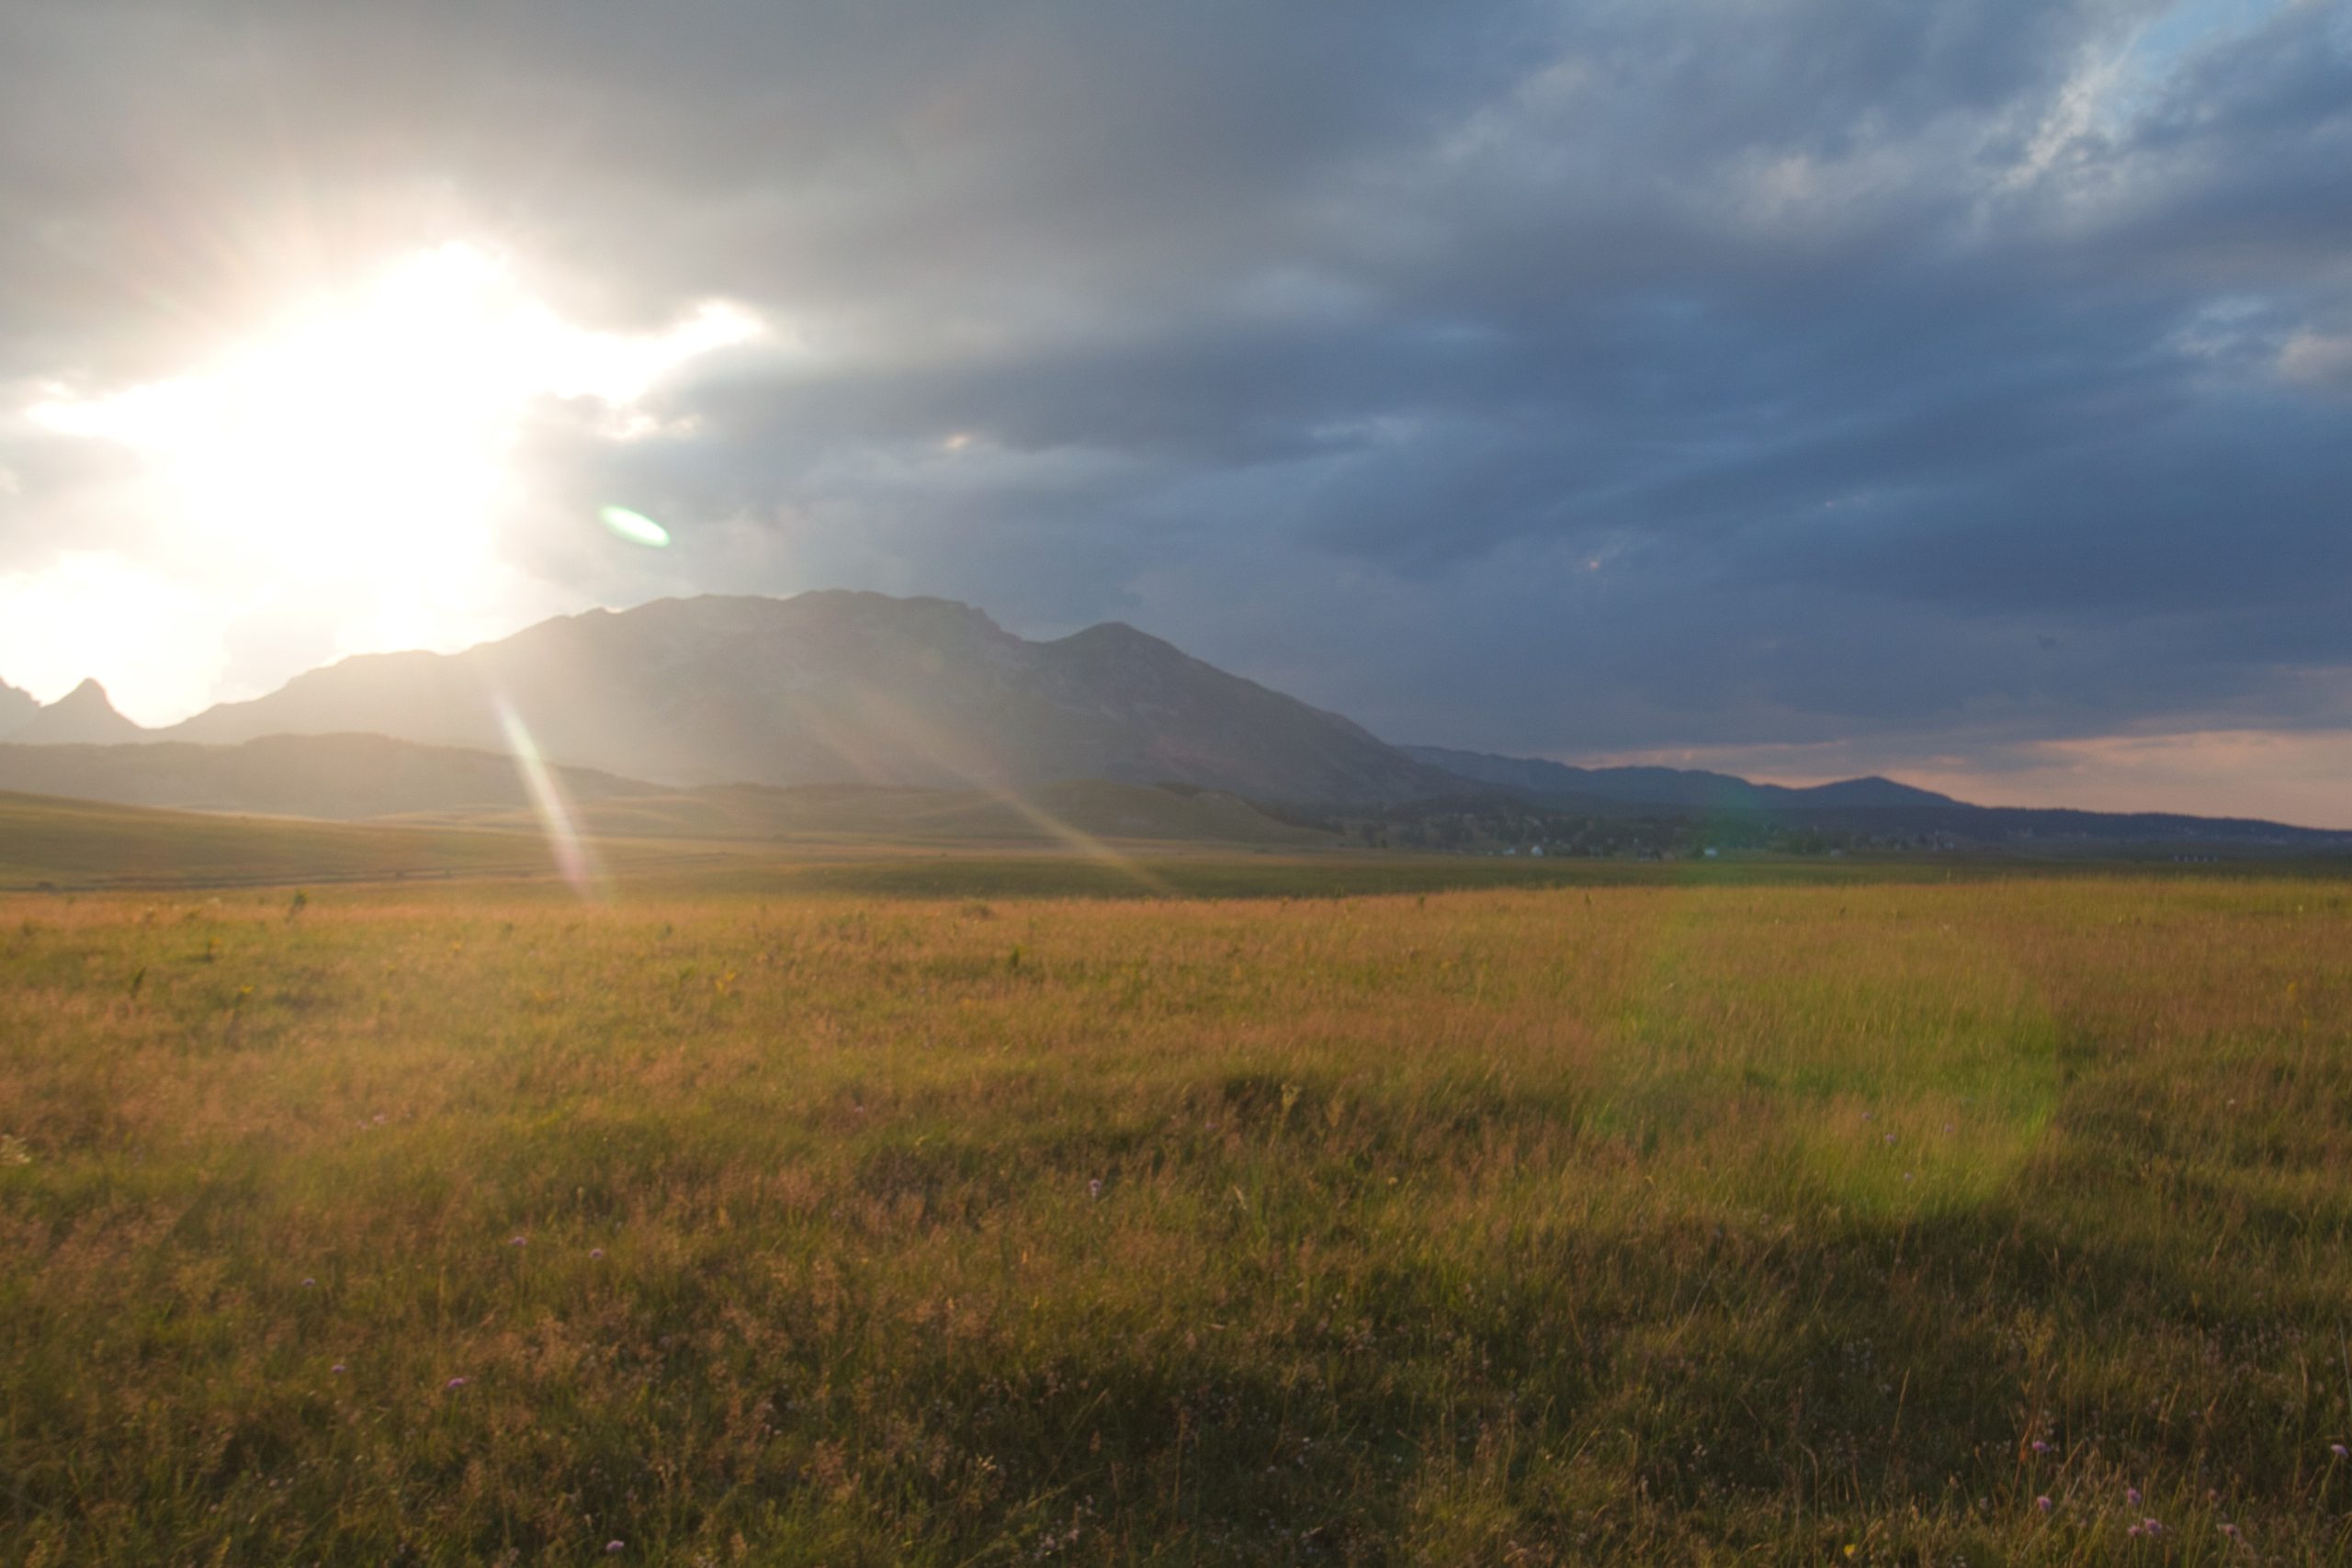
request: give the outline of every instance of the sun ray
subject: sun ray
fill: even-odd
[[[584,898],[600,896],[606,885],[592,841],[581,832],[559,778],[547,763],[526,724],[503,696],[494,695],[492,701],[509,752],[514,761],[559,874],[577,895]]]

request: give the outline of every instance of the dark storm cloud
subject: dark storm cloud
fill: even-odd
[[[967,596],[1036,631],[1118,615],[1404,738],[1562,752],[1899,734],[1962,749],[2157,723],[2336,726],[2324,676],[2352,666],[2352,28],[2341,6],[1789,3],[1768,5],[102,6],[24,10],[0,27],[0,383],[151,373],[291,276],[459,233],[503,243],[568,314],[607,325],[654,326],[713,294],[757,307],[802,346],[717,357],[661,403],[673,433],[616,446],[575,411],[548,410],[526,449],[549,519],[619,498],[673,520],[677,551],[620,565],[548,521],[517,536],[520,558],[594,595],[841,582]],[[0,567],[29,551],[59,457],[0,447],[17,493],[0,497]]]

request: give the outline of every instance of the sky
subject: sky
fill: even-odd
[[[1614,0],[1611,3],[788,3],[0,4],[0,678],[47,700],[94,674],[133,718],[162,724],[357,650],[468,645],[553,614],[682,593],[851,587],[965,599],[1029,637],[1118,618],[1400,740],[1578,761],[1668,761],[1799,782],[1878,771],[1984,802],[2192,810],[2352,828],[2352,6],[2308,0],[2052,0],[1914,6],[1863,0]],[[660,521],[660,549],[599,524],[612,505]]]

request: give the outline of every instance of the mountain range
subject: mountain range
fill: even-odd
[[[461,652],[361,655],[302,674],[267,696],[215,706],[169,728],[144,730],[117,712],[94,681],[45,707],[0,685],[0,787],[137,804],[345,818],[524,807],[511,753],[528,751],[558,768],[573,799],[593,807],[726,786],[740,790],[723,807],[706,795],[684,818],[770,824],[840,818],[741,791],[853,787],[960,792],[1007,800],[1088,780],[1123,786],[1178,785],[1179,795],[1084,797],[1113,820],[1162,822],[1170,800],[1204,791],[1231,802],[1214,821],[1262,838],[1238,804],[1440,812],[1471,802],[1600,818],[1704,819],[1735,816],[1886,840],[1908,835],[1996,843],[2031,837],[2173,842],[2190,838],[2301,847],[2352,842],[2352,835],[2189,818],[1995,810],[1879,777],[1795,789],[1705,772],[1648,767],[1590,768],[1439,748],[1388,745],[1351,721],[1211,666],[1132,626],[1110,622],[1051,641],[1021,638],[973,607],[945,600],[825,590],[786,599],[713,595],[560,617]]]
[[[1962,806],[1951,797],[1874,776],[1801,787],[1758,784],[1721,773],[1648,766],[1584,768],[1551,761],[1408,744],[1398,749],[1416,760],[1456,776],[1555,804],[1590,807],[1605,815],[1611,806],[1702,813],[1807,810],[1843,807],[1886,808]]]
[[[1984,807],[1875,775],[1804,787],[1758,784],[1713,772],[1650,767],[1581,768],[1552,761],[1415,746],[1401,748],[1415,758],[1553,811],[1614,819],[1678,817],[1702,826],[1736,821],[1772,825],[1786,832],[1838,836],[1866,841],[2052,847],[2217,847],[2322,850],[2352,847],[2352,832],[2300,828],[2253,818],[2208,818],[2169,813],[2115,813],[2075,809]]]
[[[548,759],[676,785],[730,783],[1015,788],[1077,777],[1146,784],[1174,781],[1268,799],[1390,801],[1434,792],[1446,781],[1351,722],[1216,669],[1132,627],[1114,622],[1046,643],[1019,638],[971,606],[937,599],[822,591],[786,599],[712,596],[560,618],[458,654],[402,653],[356,657],[306,674],[268,696],[210,709],[155,736],[218,745],[273,735],[366,731],[433,745],[509,750],[523,734]]]

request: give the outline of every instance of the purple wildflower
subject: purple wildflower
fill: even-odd
[[[1103,1183],[1098,1177],[1090,1180],[1087,1187],[1091,1197],[1098,1200],[1102,1195]]]
[[[511,1238],[509,1245],[514,1247],[520,1248],[527,1246],[527,1240],[524,1235],[516,1235]]]
[[[302,1288],[309,1289],[316,1287],[314,1278],[306,1277],[301,1281]]]
[[[332,1374],[340,1375],[345,1373],[347,1370],[346,1364],[343,1362],[338,1362],[332,1365],[331,1370]]]
[[[602,1247],[592,1248],[589,1255],[592,1259],[602,1259],[605,1256],[605,1252]]]
[[[445,1391],[456,1391],[466,1386],[469,1380],[463,1376],[456,1376],[449,1379],[445,1385]]]
[[[616,1539],[607,1542],[604,1550],[607,1555],[618,1554],[624,1551],[624,1543],[621,1540]]]
[[[2052,1498],[2046,1495],[2038,1496],[2035,1500],[2035,1506],[2041,1512],[2046,1514],[2052,1511],[2054,1506]]]
[[[2052,1450],[2052,1445],[2046,1440],[2035,1439],[2030,1446],[2032,1451],[2038,1454],[2045,1454]]]
[[[2127,1504],[2137,1506],[2143,1499],[2143,1495],[2137,1487],[2127,1487],[2125,1495]]]
[[[2347,1445],[2340,1441],[2330,1444],[2330,1451],[2333,1456],[2341,1459],[2352,1454],[2352,1449],[2347,1449]]]

